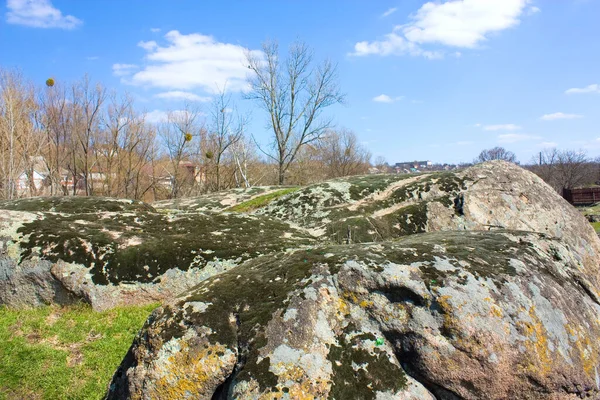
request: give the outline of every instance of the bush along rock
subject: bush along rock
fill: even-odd
[[[568,399],[600,397],[598,370],[600,353],[600,304],[577,280],[583,268],[580,260],[563,241],[544,234],[513,231],[489,232],[436,232],[409,236],[390,242],[313,247],[262,256],[201,283],[182,297],[154,311],[138,335],[110,384],[107,399],[265,399],[269,398],[394,399]]]
[[[52,199],[21,200],[2,204],[4,208],[0,217],[0,303],[15,307],[32,306],[51,303],[65,304],[81,300],[90,303],[95,310],[102,310],[122,304],[141,304],[173,297],[210,276],[220,273],[256,256],[303,246],[315,242],[309,235],[281,221],[267,217],[226,213],[187,213],[175,215],[157,212],[149,205],[104,199],[84,198],[70,198],[59,201]],[[42,211],[33,213],[35,203]]]

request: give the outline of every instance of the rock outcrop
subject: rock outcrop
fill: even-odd
[[[140,304],[172,298],[209,277],[227,270],[251,258],[313,243],[312,237],[286,223],[268,217],[226,213],[184,213],[171,215],[165,212],[157,212],[149,205],[139,202],[86,198],[40,199],[4,202],[0,220],[0,303],[15,307],[33,306],[52,303],[65,304],[82,300],[91,304],[94,309],[101,310],[124,304]]]
[[[456,173],[354,177],[314,185],[282,197],[256,213],[286,221],[326,243],[264,254],[207,280],[154,311],[135,340],[110,384],[107,399],[291,399],[310,398],[353,399],[600,399],[600,305],[598,267],[600,263],[600,241],[585,219],[533,174],[506,162],[490,162]]]
[[[417,175],[375,175],[334,180],[307,187],[277,200],[257,212],[294,223],[309,230],[314,236],[339,243],[354,243],[389,240],[411,234],[440,231],[489,230],[502,229],[538,232],[563,240],[581,259],[584,269],[584,280],[591,280],[590,289],[600,301],[600,294],[591,287],[600,288],[598,256],[600,252],[600,243],[594,230],[581,214],[569,204],[539,177],[513,164],[502,161],[493,161],[477,165],[460,172],[446,172]]]
[[[178,300],[154,311],[116,373],[110,388],[108,399],[313,398],[354,399],[491,399],[522,398],[541,399],[596,398],[600,396],[598,384],[600,307],[573,277],[582,267],[564,243],[538,233],[504,232],[440,232],[410,236],[395,242],[319,247],[261,257],[204,282]]]
[[[153,207],[158,210],[164,210],[189,212],[224,211],[232,207],[253,199],[281,191],[283,187],[277,186],[256,186],[258,187],[232,189],[219,192],[206,194],[196,197],[167,200],[160,201],[153,203]]]

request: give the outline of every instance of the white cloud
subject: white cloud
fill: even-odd
[[[154,33],[157,33],[161,31],[161,29],[159,28],[151,28],[150,31]]]
[[[391,15],[397,11],[397,9],[396,7],[392,7],[384,12],[381,16],[383,18],[387,17]]]
[[[168,119],[168,114],[166,111],[158,110],[154,110],[145,114],[145,121],[148,123],[154,123],[152,124],[166,122]]]
[[[541,10],[539,7],[535,6],[528,7],[527,14],[530,15],[536,14],[542,11]]]
[[[516,134],[512,133],[510,134],[506,134],[498,135],[497,139],[499,143],[512,143],[530,140],[538,140],[542,138],[540,136],[521,134]]]
[[[444,54],[439,51],[425,50],[420,46],[434,44],[462,48],[474,48],[488,39],[491,34],[510,28],[519,24],[521,15],[525,12],[526,7],[530,0],[452,0],[443,2],[427,2],[411,17],[411,21],[406,24],[397,26],[381,40],[356,42],[353,55],[364,56],[372,54],[385,55],[404,55],[423,56],[427,58],[439,58]]]
[[[561,119],[573,119],[582,118],[583,116],[584,115],[574,114],[570,114],[559,112],[556,113],[543,115],[540,119],[543,120],[549,121]]]
[[[537,146],[544,148],[554,148],[558,147],[558,144],[555,142],[542,142]]]
[[[140,41],[137,45],[147,51],[154,51],[158,46],[157,42],[155,41]]]
[[[148,63],[142,69],[123,82],[135,85],[163,88],[171,90],[192,90],[198,88],[215,94],[221,88],[225,88],[229,91],[244,91],[248,89],[246,78],[248,72],[245,55],[246,49],[239,45],[218,42],[213,37],[195,33],[186,35],[174,30],[164,35],[167,43],[164,47],[154,41],[137,43],[147,52],[145,59]],[[262,52],[254,50],[255,55],[260,56]]]
[[[7,6],[6,21],[10,24],[14,24],[40,28],[50,28],[73,29],[84,23],[79,19],[71,15],[63,15],[61,11],[55,8],[52,4],[50,0],[7,0]]]
[[[595,93],[600,93],[600,85],[598,84],[592,84],[588,86],[583,88],[571,88],[565,91],[566,94],[574,94]]]
[[[113,64],[112,68],[113,70],[113,74],[116,76],[126,76],[131,74],[136,70],[140,68],[136,65],[134,64]]]
[[[180,91],[170,91],[166,92],[160,93],[154,96],[154,97],[162,99],[175,100],[179,99],[192,101],[203,102],[207,102],[212,99],[209,97],[202,97],[196,94],[190,92]]]
[[[513,131],[522,129],[522,127],[514,124],[500,124],[496,125],[487,125],[482,128],[486,131]],[[476,126],[480,126],[480,124],[476,124]]]
[[[391,33],[386,35],[385,36],[384,40],[371,42],[365,41],[359,42],[355,44],[355,51],[351,55],[359,56],[374,55],[380,55],[384,56],[391,55],[403,55],[422,56],[429,59],[438,59],[443,58],[443,53],[438,51],[425,51],[416,44],[411,42],[394,32]]]
[[[185,116],[188,111],[182,110],[164,111],[162,110],[153,110],[145,113],[145,122],[154,124],[167,122],[170,118],[177,119]],[[205,114],[201,112],[197,114],[200,116],[204,116]]]
[[[374,102],[387,103],[392,103],[397,101],[402,100],[403,97],[401,96],[395,97],[391,97],[385,94],[380,94],[382,95],[377,96],[372,99]]]

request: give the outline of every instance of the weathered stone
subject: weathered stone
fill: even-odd
[[[125,211],[89,211],[84,199],[77,199],[85,212],[74,213],[56,212],[31,212],[4,210],[0,218],[0,248],[5,248],[0,257],[0,303],[15,307],[27,305],[32,306],[56,302],[63,303],[75,299],[87,301],[97,310],[103,310],[121,304],[141,304],[171,298],[210,276],[223,272],[253,257],[313,243],[313,239],[305,233],[283,222],[266,217],[228,213],[214,214],[191,213],[168,215],[143,208]]]
[[[146,322],[113,378],[107,395],[108,399],[291,399],[314,398],[347,399],[600,399],[600,241],[586,219],[535,175],[506,162],[489,162],[462,171],[414,175],[385,175],[345,178],[314,185],[281,196],[249,214],[222,212],[230,206],[273,192],[240,190],[157,207],[111,200],[57,199],[0,203],[5,209],[0,216],[0,302],[17,306],[85,300],[98,310],[125,303],[164,301]]]
[[[502,161],[493,161],[475,166],[459,172],[444,172],[416,175],[386,175],[340,179],[310,186],[273,202],[258,212],[288,221],[309,229],[315,236],[341,243],[355,243],[387,240],[415,233],[456,230],[482,230],[505,229],[539,232],[561,239],[576,253],[584,267],[582,281],[591,281],[590,289],[599,300],[600,292],[591,287],[600,288],[600,275],[598,259],[600,252],[600,243],[594,230],[581,214],[536,175],[514,164]]]
[[[283,188],[279,186],[258,186],[249,188],[237,188],[190,198],[184,198],[159,201],[152,204],[158,210],[162,210],[174,212],[190,212],[223,211],[231,207],[253,199],[257,197],[280,191]]]
[[[422,399],[494,399],[517,398],[542,399],[599,398],[600,306],[576,280],[583,266],[563,241],[532,233],[500,231],[496,232],[441,232],[410,236],[395,242],[320,247],[264,256],[206,281],[181,298],[154,311],[112,380],[107,399],[245,398]]]

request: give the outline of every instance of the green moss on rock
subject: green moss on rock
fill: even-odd
[[[38,212],[52,212],[72,214],[106,212],[125,212],[148,211],[154,211],[154,208],[148,204],[138,200],[119,199],[103,197],[80,197],[64,196],[62,197],[37,197],[14,200],[0,201],[0,209],[19,211]]]
[[[290,227],[286,223],[266,217],[255,217],[230,214],[185,214],[173,217],[151,212],[125,213],[81,214],[76,215],[44,213],[40,219],[25,224],[17,231],[28,239],[21,242],[21,261],[33,256],[38,256],[53,262],[60,260],[90,266],[93,282],[102,285],[126,282],[152,282],[169,269],[174,268],[185,270],[194,267],[202,268],[210,261],[229,260],[240,262],[256,256],[312,243],[312,239],[307,235]]]
[[[389,360],[387,353],[375,347],[372,353],[361,347],[363,341],[368,340],[375,342],[376,338],[371,334],[356,334],[346,331],[338,339],[339,346],[330,346],[328,359],[332,364],[334,378],[329,398],[340,399],[354,399],[369,400],[376,399],[376,392],[391,392],[395,393],[404,389],[407,385],[406,377],[402,368]],[[346,340],[346,335],[350,336],[350,340]]]

